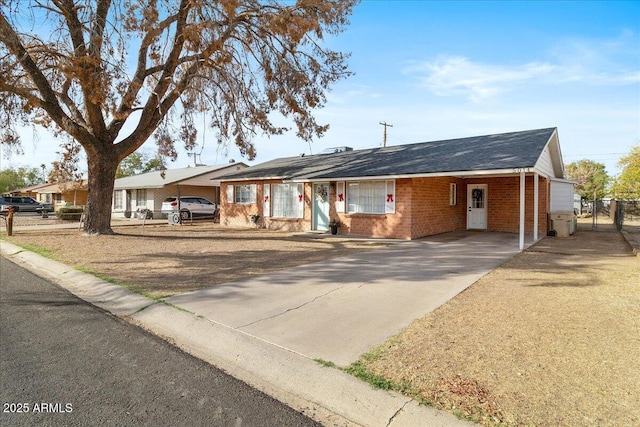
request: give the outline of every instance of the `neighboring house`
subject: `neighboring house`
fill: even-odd
[[[87,202],[88,192],[86,179],[81,181],[49,184],[42,184],[10,192],[11,195],[19,195],[32,197],[42,203],[52,204],[56,212],[61,207],[70,205],[79,206],[84,206]]]
[[[260,225],[270,229],[297,231],[327,231],[330,219],[340,221],[339,233],[389,238],[412,239],[445,232],[468,229],[519,233],[522,249],[526,232],[536,239],[548,230],[547,215],[550,209],[552,182],[564,182],[564,166],[556,127],[544,129],[361,150],[339,149],[332,153],[277,159],[222,177],[221,224],[233,226],[247,226],[259,215]]]
[[[185,196],[198,196],[206,198],[215,203],[220,203],[220,183],[218,179],[221,175],[247,168],[246,164],[233,162],[224,165],[202,166],[197,166],[178,169],[169,169],[162,171],[156,171],[118,179],[115,180],[112,208],[112,217],[128,217],[139,209],[147,209],[152,210],[155,218],[160,218],[160,212],[162,203],[165,198],[178,195]]]
[[[51,184],[41,187],[37,190],[38,194],[37,200],[43,203],[49,203],[53,204],[56,211],[61,207],[72,205],[73,206],[83,206],[87,204],[88,194],[88,185],[87,180],[81,180],[55,184]]]
[[[38,193],[38,189],[46,186],[50,184],[39,184],[32,186],[18,189],[7,192],[6,194],[12,196],[23,196],[32,197],[37,200]]]

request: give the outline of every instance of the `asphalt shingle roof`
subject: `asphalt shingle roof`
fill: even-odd
[[[117,179],[115,181],[115,189],[148,188],[160,188],[164,186],[181,182],[205,174],[233,166],[233,164],[218,165],[191,167],[176,169],[169,169],[162,171],[155,171]]]
[[[351,151],[337,153],[275,159],[240,171],[224,175],[222,180],[279,178],[287,180],[326,179],[390,176],[437,173],[509,169],[534,167],[556,128],[541,129],[481,136]]]

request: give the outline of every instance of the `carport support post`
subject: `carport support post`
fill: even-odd
[[[539,177],[538,173],[534,173],[534,214],[533,235],[533,239],[535,243],[538,239],[538,225],[539,203]]]
[[[521,252],[524,248],[525,216],[525,172],[521,170],[520,175],[520,202],[519,233],[519,248]]]

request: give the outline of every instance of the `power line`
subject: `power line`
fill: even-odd
[[[629,153],[593,153],[591,154],[564,154],[563,157],[577,157],[596,156],[612,156],[625,155]]]

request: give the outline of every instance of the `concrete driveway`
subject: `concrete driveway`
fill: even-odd
[[[320,263],[309,264],[267,275],[217,286],[171,297],[165,301],[208,319],[310,358],[330,361],[339,366],[346,366],[358,359],[360,355],[395,335],[415,320],[432,311],[465,289],[493,269],[518,253],[518,236],[514,234],[479,232],[456,232],[398,244]]]

